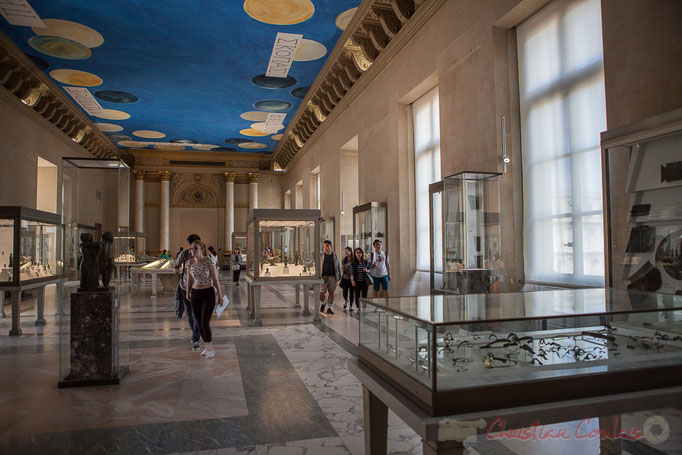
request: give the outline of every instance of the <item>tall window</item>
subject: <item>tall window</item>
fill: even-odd
[[[418,270],[428,271],[430,267],[429,206],[429,185],[441,179],[440,157],[439,104],[439,97],[438,86],[414,102],[412,107],[414,131],[416,212],[417,252],[416,262]]]
[[[600,5],[600,0],[555,0],[517,28],[517,37],[523,160],[524,240],[525,272],[526,280],[579,285],[603,285],[604,266],[600,145],[600,132],[606,129]]]

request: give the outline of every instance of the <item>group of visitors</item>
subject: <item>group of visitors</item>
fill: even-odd
[[[353,311],[353,302],[359,311],[359,299],[367,297],[369,286],[373,286],[374,292],[373,297],[388,297],[389,283],[391,279],[389,258],[387,253],[382,250],[383,245],[380,239],[376,239],[373,243],[374,251],[369,255],[369,260],[365,260],[365,253],[361,248],[357,248],[353,251],[349,246],[344,248],[344,257],[340,265],[337,255],[332,250],[332,241],[324,240],[323,254],[320,275],[322,282],[320,290],[320,312],[325,312],[326,307],[326,314],[334,314],[332,308],[334,297],[334,292],[338,283],[343,291],[344,303],[343,310]]]

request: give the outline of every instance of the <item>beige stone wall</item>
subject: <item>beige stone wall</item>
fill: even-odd
[[[441,176],[464,171],[501,171],[502,140],[501,117],[506,116],[506,142],[513,161],[503,179],[504,253],[508,282],[523,280],[521,174],[514,27],[547,2],[543,0],[474,0],[468,1],[448,1],[396,55],[366,88],[325,131],[314,136],[286,170],[282,191],[295,191],[296,182],[302,179],[305,192],[309,172],[319,165],[322,171],[337,164],[341,146],[354,136],[358,135],[358,202],[388,201],[389,223],[389,249],[394,272],[393,295],[428,292],[428,274],[415,273],[414,194],[409,104],[437,84],[440,94]],[[603,0],[604,49],[608,126],[615,127],[681,106],[682,42],[682,3],[677,0],[631,1]],[[338,216],[339,184],[338,179],[322,175],[323,213]]]
[[[76,144],[44,118],[22,103],[0,85],[0,164],[0,205],[20,205],[36,209],[37,197],[37,160],[39,156],[58,166],[58,176],[61,172],[61,158],[65,156],[93,157],[89,153]],[[61,192],[61,183],[57,186]]]
[[[682,0],[602,0],[602,13],[607,121],[609,129],[633,123],[646,118],[682,107]]]

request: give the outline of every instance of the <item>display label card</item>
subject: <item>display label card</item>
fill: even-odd
[[[88,115],[95,116],[104,114],[104,110],[87,88],[67,86],[64,89]]]
[[[27,0],[0,0],[0,14],[6,19],[8,23],[12,25],[32,27],[45,28],[45,25]]]
[[[297,51],[304,35],[296,34],[278,33],[274,44],[267,70],[265,76],[274,77],[286,78],[293,62]]]
[[[285,113],[269,113],[267,117],[263,131],[265,133],[275,133],[281,129],[282,124],[287,114]]]

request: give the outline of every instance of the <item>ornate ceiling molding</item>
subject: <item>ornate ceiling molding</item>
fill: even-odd
[[[436,11],[447,0],[364,0],[336,45],[298,110],[289,124],[273,154],[275,168],[286,168],[301,150],[310,146],[379,73],[391,59]]]
[[[116,158],[121,157],[129,161],[130,156],[119,151],[67,95],[57,86],[0,31],[0,85],[27,106],[49,121],[64,134],[97,158]]]

